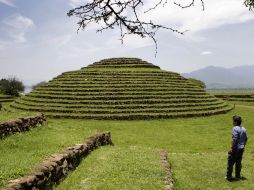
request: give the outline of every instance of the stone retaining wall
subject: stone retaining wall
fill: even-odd
[[[66,149],[61,153],[53,154],[40,165],[34,169],[32,173],[28,175],[15,180],[11,180],[3,190],[44,190],[52,189],[55,184],[56,184],[67,175],[69,171],[74,169],[80,162],[82,158],[88,155],[88,154],[99,146],[106,145],[112,145],[111,136],[109,132],[107,133],[100,133],[90,137],[85,142],[81,144],[77,144]]]
[[[36,127],[37,124],[41,124],[41,125],[45,123],[46,122],[46,118],[45,118],[44,114],[41,113],[37,115],[36,116],[23,118],[18,118],[18,119],[5,122],[0,123],[0,138],[6,137],[6,136],[14,134],[14,133],[26,131],[30,130],[32,128]]]

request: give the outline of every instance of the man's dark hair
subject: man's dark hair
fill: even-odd
[[[233,122],[237,124],[235,125],[239,125],[237,126],[241,125],[242,121],[242,118],[240,116],[236,115],[234,116],[233,117]]]

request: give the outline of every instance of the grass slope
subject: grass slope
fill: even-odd
[[[254,172],[253,168],[254,154],[253,152],[254,144],[250,137],[254,135],[254,130],[253,126],[254,120],[253,116],[254,109],[236,106],[235,110],[223,115],[196,118],[143,121],[96,121],[92,120],[50,119],[45,127],[39,127],[28,132],[11,136],[0,141],[0,188],[10,179],[18,177],[27,173],[36,165],[52,153],[60,151],[65,147],[82,141],[89,136],[97,132],[106,131],[111,131],[113,140],[115,147],[107,147],[97,150],[87,157],[77,169],[57,188],[62,189],[110,189],[121,187],[121,189],[164,189],[163,182],[163,172],[160,166],[159,156],[156,152],[162,148],[167,150],[169,154],[169,159],[172,165],[176,189],[254,189]],[[247,146],[243,161],[243,174],[247,180],[230,183],[224,180],[226,170],[227,156],[227,151],[230,145],[231,131],[231,119],[233,114],[239,114],[243,117],[250,139]]]
[[[4,122],[10,120],[17,119],[21,117],[26,117],[31,116],[36,114],[36,112],[25,111],[19,110],[10,110],[9,105],[11,103],[7,103],[5,102],[3,103],[2,104],[2,111],[0,111],[0,122]],[[8,112],[7,110],[8,108]]]

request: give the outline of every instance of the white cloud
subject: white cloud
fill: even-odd
[[[35,25],[32,19],[25,17],[21,15],[13,15],[3,20],[3,22],[7,28],[6,30],[8,34],[7,35],[15,42],[26,42],[26,39],[25,35],[29,28],[30,28]]]
[[[7,25],[17,29],[26,29],[33,25],[34,25],[34,23],[32,19],[25,17],[21,15],[13,15],[9,17],[4,20],[4,23]]]
[[[143,19],[150,19],[157,23],[162,24],[167,26],[177,28],[182,31],[191,30],[186,34],[193,34],[204,30],[216,28],[220,27],[227,24],[233,24],[245,22],[254,19],[254,14],[243,5],[243,1],[237,0],[205,0],[205,9],[206,10],[202,11],[202,7],[198,3],[193,7],[183,9],[173,4],[173,2],[168,2],[164,8],[161,6],[150,12],[142,15]],[[142,10],[146,10],[150,6],[154,5],[154,0],[149,0],[148,5]]]
[[[75,8],[85,4],[87,1],[88,0],[69,0],[69,5],[73,8]]]
[[[15,4],[14,6],[13,0],[0,0],[0,3],[2,3],[6,5],[11,7],[15,7]]]
[[[210,55],[214,53],[210,51],[209,51],[204,51],[199,54],[201,55]]]

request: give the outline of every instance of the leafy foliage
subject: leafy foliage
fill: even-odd
[[[1,91],[5,94],[10,95],[18,96],[20,92],[23,92],[25,87],[24,86],[22,82],[18,79],[14,77],[6,79],[1,79],[0,82],[0,87]]]

